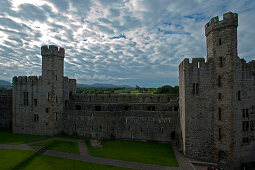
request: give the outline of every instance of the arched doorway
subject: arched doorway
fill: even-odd
[[[227,155],[224,151],[220,151],[218,154],[219,158],[219,162],[226,164],[227,162]]]

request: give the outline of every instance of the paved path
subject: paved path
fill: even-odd
[[[45,155],[52,156],[69,159],[82,161],[100,164],[107,165],[137,169],[146,170],[195,170],[194,166],[189,163],[188,159],[187,159],[179,152],[177,150],[175,146],[173,146],[173,149],[180,167],[174,167],[164,166],[149,164],[134,162],[125,161],[112,159],[96,157],[90,156],[86,145],[84,141],[79,139],[53,137],[53,138],[46,139],[34,142],[18,145],[12,145],[0,144],[0,148],[5,149],[26,150],[33,150],[38,151],[41,147],[28,146],[32,144],[45,141],[53,140],[57,140],[68,141],[77,142],[80,150],[80,154],[75,154],[71,153],[48,150],[43,153]]]

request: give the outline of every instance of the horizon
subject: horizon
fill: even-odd
[[[206,38],[204,34],[204,26],[212,17],[219,16],[220,21],[224,13],[231,11],[238,14],[239,21],[238,32],[238,49],[239,57],[244,59],[248,62],[254,59],[255,50],[253,46],[255,38],[255,22],[253,18],[255,11],[255,2],[250,0],[242,2],[236,0],[232,1],[184,1],[170,2],[166,0],[156,1],[147,1],[125,0],[121,1],[111,0],[106,2],[102,0],[96,0],[76,1],[66,0],[61,3],[54,0],[48,1],[2,0],[0,4],[0,79],[11,82],[12,76],[20,76],[41,75],[41,46],[53,44],[65,48],[64,76],[74,79],[81,84],[111,84],[135,86],[150,88],[160,87],[164,85],[179,86],[178,73],[178,67],[183,58],[206,58]]]

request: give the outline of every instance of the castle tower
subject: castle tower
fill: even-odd
[[[58,50],[58,47],[54,45],[50,45],[49,47],[47,46],[43,46],[41,47],[42,63],[42,78],[45,80],[49,80],[53,82],[56,81],[61,81],[63,80],[64,70],[64,63],[65,51],[63,48],[59,48]]]
[[[72,80],[67,77],[63,77],[64,71],[64,62],[65,50],[53,45],[48,46],[41,46],[42,64],[42,76],[36,77],[38,76],[21,76],[13,78],[13,132],[18,133],[38,135],[54,135],[63,131],[64,123],[64,119],[63,115],[65,108],[65,103],[68,103],[69,97],[69,93],[75,93],[76,85],[76,80]]]
[[[42,83],[44,87],[43,94],[43,100],[45,100],[45,111],[47,115],[48,113],[49,121],[48,126],[52,129],[51,134],[55,134],[61,132],[63,123],[64,122],[61,122],[64,109],[64,76],[63,78],[64,72],[64,64],[65,50],[54,45],[49,45],[49,47],[47,46],[42,46],[41,48],[42,62]]]
[[[234,89],[234,77],[233,72],[235,68],[235,64],[238,59],[237,54],[237,37],[238,15],[232,12],[228,12],[223,15],[223,20],[219,21],[218,17],[212,18],[205,26],[205,31],[207,47],[207,60],[211,60],[214,64],[214,68],[212,78],[213,92],[211,96],[214,104],[213,108],[214,126],[214,157],[219,161],[223,163],[231,162],[234,158],[233,152],[234,148],[234,132],[233,128],[234,120],[234,114],[235,110],[233,109]]]
[[[223,20],[219,21],[218,15],[210,20],[205,26],[205,31],[207,50],[207,59],[212,58],[216,60],[221,64],[223,61],[230,62],[230,58],[236,58],[237,56],[237,32],[238,20],[238,16],[236,13],[228,12],[223,15]],[[221,59],[222,56],[222,61]]]

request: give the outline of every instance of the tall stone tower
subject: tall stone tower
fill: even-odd
[[[63,78],[64,72],[64,64],[65,50],[54,45],[49,45],[49,47],[47,46],[42,46],[41,48],[42,62],[42,83],[44,87],[44,91],[42,95],[43,95],[46,100],[45,107],[46,107],[45,111],[48,115],[50,120],[49,123],[49,127],[51,127],[53,131],[52,133],[55,134],[61,132],[63,121],[62,123],[60,118],[61,118],[64,111],[64,76]]]
[[[223,15],[223,20],[219,21],[218,17],[212,18],[205,26],[205,31],[207,50],[207,61],[201,58],[193,58],[190,64],[189,59],[185,59],[179,66],[179,76],[180,94],[179,98],[180,110],[180,116],[183,146],[183,151],[186,156],[205,160],[218,162],[227,166],[233,169],[240,168],[241,165],[255,160],[254,154],[255,150],[254,127],[255,109],[255,64],[254,60],[248,63],[238,57],[237,50],[237,36],[238,16],[236,13],[228,12]]]
[[[234,97],[234,82],[233,73],[237,59],[237,34],[238,18],[237,14],[229,12],[223,15],[223,20],[219,21],[218,17],[212,18],[205,26],[205,31],[207,47],[207,60],[211,59],[214,64],[212,79],[213,91],[212,98],[214,105],[214,111],[213,115],[214,119],[214,154],[220,161],[225,162],[233,159],[234,139],[233,133],[234,115],[233,101]]]

